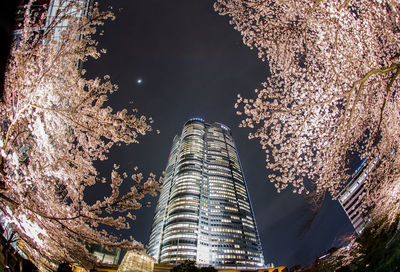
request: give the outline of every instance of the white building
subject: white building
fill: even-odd
[[[185,123],[181,136],[175,136],[166,169],[166,175],[154,217],[150,239],[148,254],[155,258],[157,262],[166,264],[171,263],[180,263],[186,260],[194,260],[197,265],[212,266],[220,268],[229,268],[264,267],[264,259],[261,245],[245,180],[236,148],[230,129],[219,123],[209,124],[198,118],[193,118]]]

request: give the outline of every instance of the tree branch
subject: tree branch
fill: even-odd
[[[379,137],[379,133],[383,119],[383,113],[386,106],[391,87],[392,87],[394,82],[399,75],[400,73],[400,66],[398,66],[396,73],[392,76],[390,81],[386,88],[386,92],[383,104],[382,105],[380,111],[380,115],[379,120],[374,139],[374,143],[377,143]]]

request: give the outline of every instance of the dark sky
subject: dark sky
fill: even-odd
[[[246,178],[264,252],[266,263],[272,262],[277,265],[307,264],[333,246],[338,244],[340,236],[354,230],[337,201],[327,201],[309,229],[302,231],[304,226],[312,214],[303,198],[288,191],[278,194],[271,183],[267,179],[267,171],[264,160],[265,156],[257,141],[247,139],[248,130],[237,128],[240,121],[233,107],[238,93],[245,97],[254,97],[254,91],[267,76],[267,65],[257,58],[256,52],[243,45],[240,34],[229,25],[228,18],[215,14],[212,0],[115,0],[102,2],[113,6],[117,17],[115,21],[109,22],[103,27],[105,34],[99,39],[100,45],[109,51],[98,61],[90,61],[86,66],[89,76],[101,76],[109,73],[114,83],[119,85],[120,90],[110,98],[110,103],[115,109],[130,108],[129,100],[144,115],[153,117],[155,121],[154,128],[162,132],[158,135],[154,133],[141,138],[139,145],[124,146],[113,150],[110,159],[112,163],[120,163],[122,169],[131,169],[137,165],[145,173],[153,172],[160,176],[165,167],[174,135],[180,134],[184,123],[191,117],[202,117],[208,122],[221,122],[232,129]],[[136,213],[137,219],[129,233],[144,244],[148,242],[155,205],[157,198],[152,198],[152,207],[145,207]],[[108,175],[107,164],[100,165],[103,174]],[[136,84],[139,77],[143,80],[142,84]]]

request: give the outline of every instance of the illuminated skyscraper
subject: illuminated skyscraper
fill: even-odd
[[[184,126],[181,136],[175,136],[167,164],[165,180],[156,209],[153,222],[148,253],[160,263],[179,263],[185,260],[194,260],[199,265],[209,265],[221,267],[259,267],[264,266],[264,259],[256,225],[246,185],[239,158],[230,129],[219,123],[209,124],[197,117],[188,121]]]
[[[370,172],[373,171],[379,162],[379,157],[377,157],[369,164],[366,163],[367,159],[364,159],[362,163],[355,172],[347,183],[346,187],[342,190],[339,196],[339,202],[345,211],[353,226],[357,234],[360,234],[363,230],[365,226],[369,221],[368,217],[365,213],[363,206],[366,196],[365,180]]]

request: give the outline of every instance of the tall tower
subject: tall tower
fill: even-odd
[[[185,260],[194,260],[199,265],[210,265],[220,267],[264,267],[264,259],[260,241],[238,154],[229,128],[219,123],[209,124],[198,118],[193,118],[185,123],[181,136],[175,136],[166,169],[166,174],[163,186],[155,212],[150,239],[148,253],[160,263],[179,263]]]
[[[355,230],[358,235],[362,232],[364,228],[369,221],[370,220],[363,210],[363,204],[366,199],[366,191],[365,180],[370,172],[373,171],[379,162],[379,155],[371,163],[367,164],[367,159],[364,159],[360,166],[356,170],[347,183],[345,188],[340,192],[338,200],[351,222]]]

